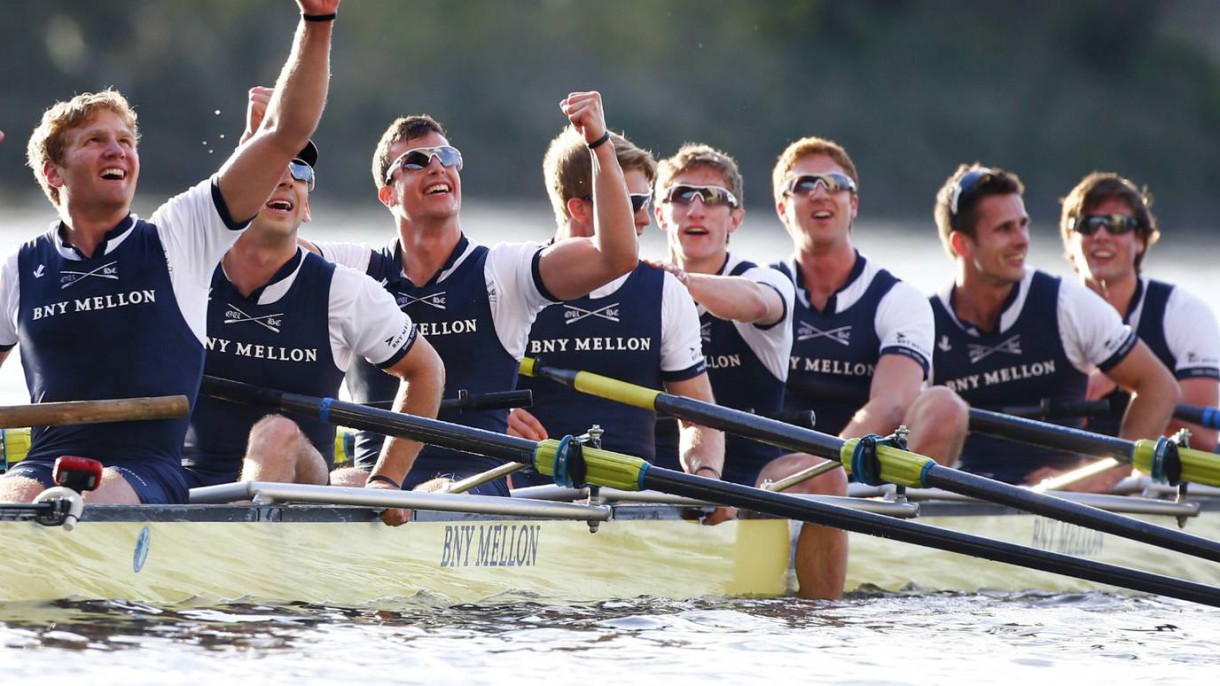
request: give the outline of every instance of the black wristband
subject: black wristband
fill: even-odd
[[[392,485],[396,489],[401,490],[402,486],[391,478],[382,474],[374,474],[368,477],[367,482],[383,482]]]
[[[708,470],[715,474],[715,478],[718,480],[722,479],[722,476],[719,470],[709,465],[700,465],[693,473],[697,475],[700,471]]]
[[[610,138],[610,133],[608,129],[601,136],[591,143],[586,144],[589,150],[593,150],[606,143]]]
[[[317,15],[302,14],[301,16],[304,21],[309,22],[326,22],[333,21],[337,18],[337,13],[329,13],[331,14]]]

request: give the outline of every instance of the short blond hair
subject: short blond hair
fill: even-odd
[[[657,190],[661,191],[668,187],[676,176],[691,170],[701,168],[712,169],[720,174],[737,200],[739,207],[744,207],[743,179],[736,162],[730,155],[704,144],[687,142],[681,147],[676,154],[659,162],[656,186]]]
[[[122,94],[112,88],[103,91],[79,94],[67,101],[57,102],[45,111],[38,126],[34,130],[27,145],[27,163],[43,191],[56,207],[60,206],[61,196],[60,189],[50,185],[44,169],[47,162],[63,165],[68,131],[91,123],[101,111],[110,111],[120,117],[138,141],[139,137],[136,113]]]
[[[772,173],[774,198],[776,203],[782,201],[786,188],[786,181],[791,171],[801,159],[819,155],[827,156],[843,169],[859,189],[859,179],[854,163],[844,148],[832,140],[815,137],[804,137],[788,145],[778,158]]]
[[[572,219],[566,204],[572,198],[592,198],[592,159],[584,137],[571,126],[567,127],[551,141],[543,161],[543,170],[546,189],[558,224],[563,225]],[[651,152],[640,148],[620,134],[610,133],[610,141],[614,146],[616,158],[624,173],[635,170],[644,174],[650,185],[655,182],[657,175],[657,164]]]

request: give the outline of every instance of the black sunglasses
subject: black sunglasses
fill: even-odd
[[[631,204],[633,213],[637,213],[647,208],[650,204],[652,197],[652,193],[644,193],[642,194],[629,194]],[[593,199],[591,195],[584,195],[579,198],[592,203]]]
[[[387,169],[386,178],[387,185],[392,182],[393,173],[398,169],[409,170],[420,170],[426,168],[434,157],[438,159],[443,166],[455,168],[460,172],[464,163],[459,150],[451,146],[438,146],[414,148],[406,151],[392,162]]]
[[[786,195],[811,195],[820,183],[829,194],[844,190],[851,192],[856,192],[856,184],[848,175],[837,172],[830,172],[822,174],[804,174],[791,177],[787,184]]]
[[[662,195],[662,200],[666,202],[686,206],[691,204],[697,196],[705,206],[718,206],[725,205],[734,209],[740,206],[735,195],[727,189],[719,186],[676,185],[668,188]]]
[[[289,164],[289,170],[291,175],[294,180],[306,183],[308,190],[312,192],[315,187],[315,173],[312,167],[302,160],[298,159],[294,159]]]
[[[1071,230],[1086,236],[1091,236],[1104,226],[1111,235],[1125,234],[1139,227],[1141,223],[1137,217],[1119,214],[1107,215],[1090,214],[1073,218],[1070,223]]]

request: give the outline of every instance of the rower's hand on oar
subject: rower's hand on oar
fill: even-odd
[[[255,86],[249,90],[246,118],[246,128],[241,139],[242,143],[251,138],[261,125],[275,88],[263,86]]]
[[[600,92],[595,91],[586,92],[571,92],[565,99],[560,102],[560,107],[573,126],[584,138],[586,144],[593,143],[599,140],[607,131]]]
[[[542,441],[548,438],[547,431],[540,421],[529,412],[521,408],[514,408],[509,412],[508,423],[508,431],[509,435],[527,439],[533,441]]]
[[[1109,377],[1098,369],[1094,369],[1089,375],[1086,396],[1086,400],[1091,401],[1098,400],[1104,398],[1117,389],[1117,384]]]

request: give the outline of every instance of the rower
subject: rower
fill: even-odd
[[[165,203],[146,221],[130,213],[140,171],[137,118],[124,96],[113,90],[82,94],[48,108],[28,143],[29,166],[60,217],[46,233],[25,244],[0,267],[0,363],[19,342],[31,400],[41,402],[179,394],[194,400],[201,379],[206,333],[206,305],[211,276],[224,253],[266,201],[294,153],[306,144],[320,117],[328,86],[331,30],[339,0],[297,0],[303,15],[267,119],[274,122],[235,150],[215,175]],[[180,419],[36,428],[28,457],[0,479],[0,501],[27,502],[53,483],[53,460],[66,453],[99,459],[106,467],[99,487],[87,496],[94,503],[185,503],[188,484],[179,461],[188,420]]]
[[[632,271],[582,297],[541,311],[530,332],[528,354],[560,367],[585,370],[708,402],[713,399],[700,340],[700,326],[694,300],[673,274],[642,261]],[[592,421],[609,428],[602,437],[605,448],[651,460],[655,457],[656,413],[580,393],[553,382],[522,377],[517,385],[533,390],[537,401],[531,410],[513,410],[509,416],[509,433],[534,440],[580,434]],[[592,193],[592,156],[577,133],[569,127],[552,140],[543,162],[544,179],[558,225],[553,243],[574,237],[592,238],[595,234],[596,209]],[[650,208],[657,167],[652,155],[618,134],[610,136],[632,200],[637,237],[650,225]],[[724,438],[721,432],[683,421],[681,432],[681,464],[686,471],[718,479],[723,470]],[[554,483],[550,478],[528,471],[512,475],[514,487]],[[723,509],[704,523],[717,523],[729,517],[731,512]]]
[[[596,234],[593,238],[571,238],[543,247],[535,243],[502,243],[490,248],[475,244],[464,235],[460,219],[462,154],[450,143],[442,125],[426,114],[399,118],[384,132],[373,156],[373,175],[380,201],[394,217],[397,239],[378,251],[362,245],[319,244],[322,256],[364,272],[382,282],[436,348],[446,367],[446,385],[478,392],[513,389],[534,318],[546,305],[582,296],[631,270],[638,261],[630,201],[604,118],[600,93],[574,92],[561,102],[560,108],[595,158],[592,191],[597,209]],[[463,478],[498,466],[497,460],[429,446],[423,449],[403,487],[440,487],[438,476]],[[358,362],[348,377],[349,391],[359,403],[391,398],[398,384],[374,367]],[[507,430],[507,410],[440,412],[441,419],[502,433]],[[383,437],[366,431],[357,442],[357,464],[368,469],[376,459]],[[507,496],[507,482],[502,477],[471,492]]]
[[[1220,403],[1220,329],[1210,308],[1200,299],[1178,286],[1151,279],[1141,273],[1145,256],[1161,235],[1157,218],[1151,210],[1152,195],[1129,180],[1115,174],[1095,172],[1082,179],[1062,201],[1060,228],[1065,251],[1082,283],[1109,303],[1176,378],[1183,403],[1213,407]],[[1089,421],[1088,430],[1115,436],[1131,397],[1097,369],[1089,377],[1088,399],[1109,399],[1111,416]],[[1171,420],[1165,435],[1189,428],[1194,446],[1215,451],[1218,431],[1198,424]]]
[[[934,382],[951,388],[970,404],[983,408],[1036,402],[1045,397],[1064,402],[1085,399],[1089,372],[1097,368],[1134,394],[1118,434],[1130,439],[1158,436],[1164,430],[1179,394],[1173,377],[1110,306],[1088,289],[1026,266],[1025,259],[1029,246],[1029,218],[1022,199],[1024,186],[1014,174],[998,168],[962,164],[937,193],[934,215],[942,242],[956,265],[956,279],[931,300],[938,330],[933,359]],[[971,434],[962,451],[960,468],[1011,483],[1036,483],[1081,465],[1081,458],[1074,453],[1038,448],[995,437]],[[1121,466],[1075,486],[1079,490],[1106,491],[1131,470]],[[1079,427],[1079,420],[1057,420],[1061,424]]]
[[[420,416],[436,417],[444,373],[440,359],[409,318],[377,282],[354,270],[340,268],[297,245],[300,226],[311,220],[310,196],[316,185],[317,146],[310,140],[282,171],[278,184],[247,231],[228,252],[212,276],[207,323],[209,343],[205,363],[206,375],[255,384],[279,391],[334,397],[352,360],[360,358],[406,385],[395,395],[394,410]],[[334,467],[335,426],[315,419],[269,415],[257,408],[202,396],[191,417],[183,458],[193,487],[243,481],[328,484]],[[398,438],[389,440],[366,485],[371,488],[399,488],[422,444]],[[257,87],[250,91],[245,138],[251,138],[263,123],[266,107],[275,94],[271,88]],[[382,514],[383,521],[394,526],[408,521],[406,510],[392,508]],[[347,467],[335,474],[334,482],[345,482],[344,471],[360,471]]]
[[[660,163],[657,184],[658,226],[666,233],[671,263],[667,267],[686,286],[699,307],[703,353],[708,364],[713,393],[721,405],[762,415],[776,415],[781,411],[792,343],[793,283],[779,271],[757,265],[729,252],[729,238],[739,229],[744,218],[742,178],[735,161],[730,155],[705,145],[691,143]],[[803,525],[795,553],[800,595],[812,598],[839,598],[843,591],[846,568],[846,535],[838,529],[811,524]],[[780,480],[805,465],[784,457],[781,449],[729,434],[725,441],[724,480],[749,486]],[[835,470],[796,485],[793,492],[846,495],[846,478],[842,470]],[[657,465],[673,468],[678,465],[673,421],[658,425]]]

